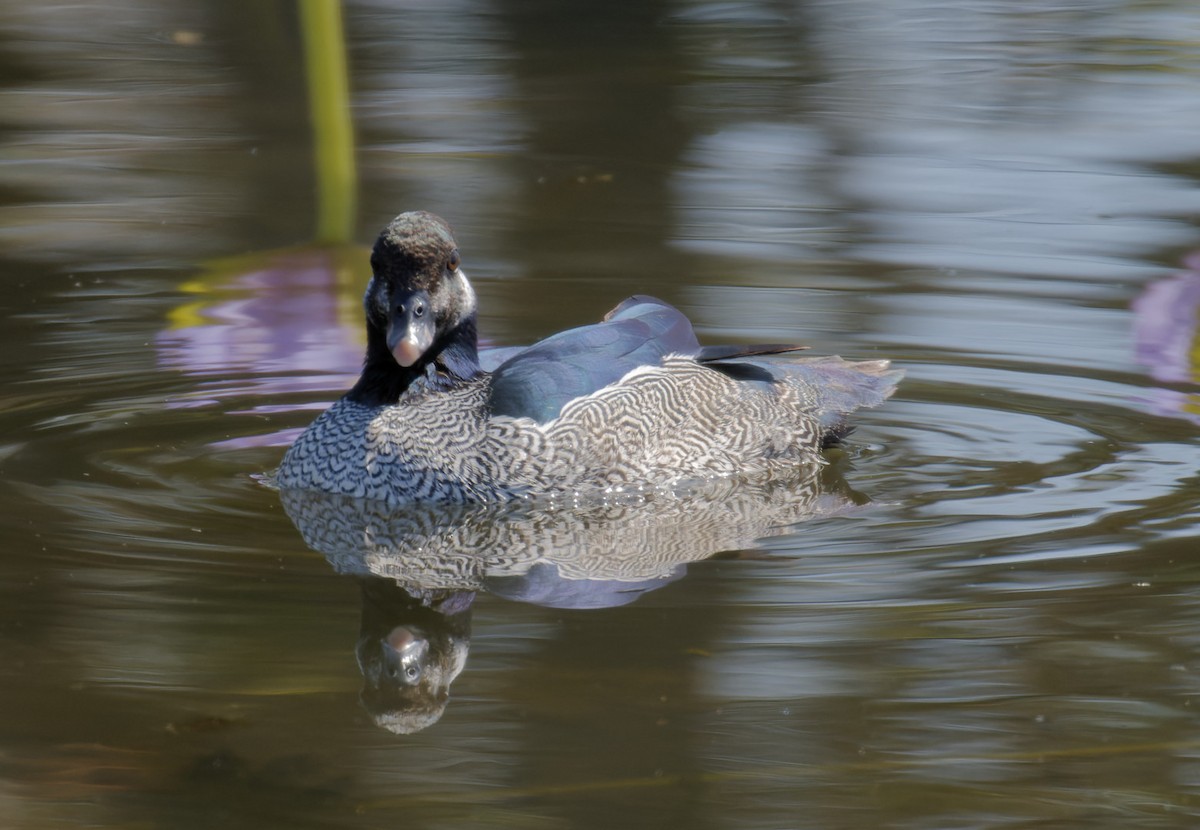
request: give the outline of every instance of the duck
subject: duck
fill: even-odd
[[[358,382],[309,425],[287,450],[273,478],[280,489],[316,491],[400,505],[427,503],[467,504],[538,499],[576,499],[729,478],[782,479],[824,464],[823,449],[842,440],[851,428],[847,417],[859,408],[878,406],[893,393],[902,373],[883,360],[850,361],[836,356],[800,356],[798,345],[701,346],[689,319],[671,304],[643,294],[626,298],[596,323],[562,331],[529,346],[479,349],[477,296],[462,267],[460,251],[449,223],[429,211],[402,212],[382,230],[371,251],[372,275],[363,298],[367,346]]]

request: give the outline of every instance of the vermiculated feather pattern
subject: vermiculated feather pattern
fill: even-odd
[[[584,495],[622,486],[665,486],[682,480],[720,476],[775,477],[798,466],[819,464],[822,429],[818,416],[826,393],[813,379],[828,380],[830,372],[792,373],[788,365],[849,370],[862,377],[880,376],[886,363],[852,364],[835,357],[778,360],[779,381],[770,385],[741,383],[686,356],[668,356],[659,366],[643,367],[592,394],[568,402],[557,419],[541,424],[529,419],[490,415],[488,408],[490,375],[485,374],[447,390],[412,390],[396,405],[372,407],[342,399],[321,416],[288,451],[276,477],[280,487],[319,490],[394,503],[499,501],[534,496]]]

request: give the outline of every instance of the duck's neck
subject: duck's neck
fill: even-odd
[[[394,405],[412,387],[427,389],[448,389],[459,383],[473,379],[482,372],[478,356],[476,318],[472,315],[438,338],[424,356],[410,367],[404,367],[398,364],[387,347],[386,332],[371,325],[367,327],[368,341],[363,370],[356,384],[345,396],[349,400],[369,406]]]

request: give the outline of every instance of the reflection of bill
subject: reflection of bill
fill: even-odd
[[[435,598],[417,597],[387,580],[363,579],[362,584],[362,615],[356,653],[363,680],[362,703],[378,726],[399,734],[407,734],[422,730],[439,720],[448,702],[450,685],[464,668],[469,644],[472,594],[449,592]]]
[[[1151,376],[1161,383],[1194,385],[1200,382],[1200,252],[1191,254],[1185,261],[1187,269],[1168,278],[1151,283],[1133,302],[1136,359],[1148,368]],[[1200,423],[1200,392],[1169,389],[1156,389],[1148,402],[1160,414],[1187,418]]]
[[[309,546],[324,554],[337,571],[363,578],[363,621],[357,651],[364,678],[363,702],[379,725],[396,732],[411,732],[437,722],[447,702],[450,683],[464,667],[469,639],[470,606],[476,592],[484,591],[513,600],[556,608],[587,609],[625,605],[686,575],[687,565],[725,552],[746,550],[763,538],[792,532],[800,522],[843,513],[861,500],[831,468],[804,467],[794,480],[753,484],[725,479],[672,490],[658,490],[569,505],[514,503],[467,506],[388,508],[382,504],[316,492],[282,491],[284,508]]]

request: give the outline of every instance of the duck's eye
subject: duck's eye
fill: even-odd
[[[456,250],[452,251],[448,259],[446,267],[448,271],[453,272],[459,268],[461,261],[460,255],[456,248]]]
[[[414,317],[418,318],[423,317],[425,310],[425,306],[423,302],[418,301],[413,304],[412,313]]]

